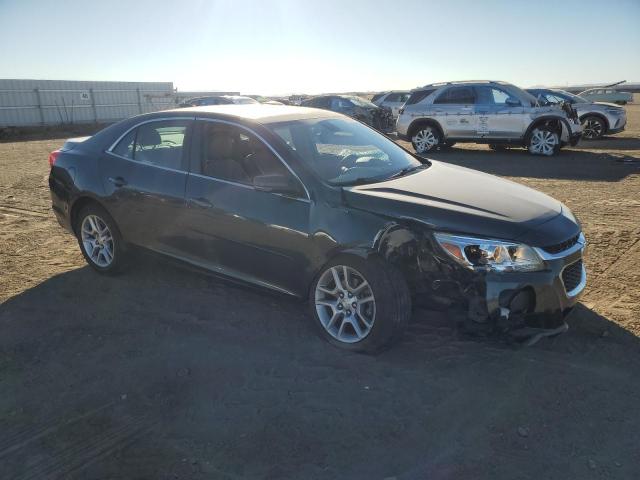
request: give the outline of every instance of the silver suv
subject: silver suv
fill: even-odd
[[[432,84],[414,90],[398,115],[397,130],[399,138],[411,141],[417,153],[422,154],[438,147],[450,146],[457,142],[488,143],[494,150],[505,145],[517,145],[526,147],[530,153],[549,156],[555,154],[566,144],[576,145],[581,136],[582,128],[575,111],[568,102],[561,105],[540,105],[536,98],[518,87],[504,82],[490,81],[470,81]]]

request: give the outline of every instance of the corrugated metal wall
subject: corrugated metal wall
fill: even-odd
[[[98,122],[107,123],[130,117],[138,114],[173,108],[177,105],[172,82],[112,82],[88,81],[25,80],[0,79],[0,127],[69,124]]]

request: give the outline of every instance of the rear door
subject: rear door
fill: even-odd
[[[477,134],[479,138],[496,139],[519,139],[523,135],[525,128],[525,111],[524,107],[518,99],[511,96],[505,89],[491,85],[475,87],[477,99],[476,104],[476,111],[478,120],[477,129]]]
[[[305,189],[272,148],[250,129],[239,124],[204,119],[199,120],[192,158],[191,169],[186,188],[187,210],[185,217],[187,231],[183,250],[184,256],[205,267],[249,281],[265,284],[289,292],[297,292],[303,281],[307,255],[310,247],[309,226],[310,203]],[[291,182],[300,186],[300,195],[285,195],[256,189],[253,185],[254,176],[276,174],[291,176]]]
[[[162,250],[175,244],[182,229],[181,223],[183,210],[185,206],[185,191],[188,166],[188,147],[194,120],[184,119],[157,120],[145,122],[132,129],[107,151],[100,164],[100,171],[106,196],[106,203],[126,240],[149,248]]]
[[[476,95],[472,86],[452,86],[443,91],[434,99],[433,106],[434,116],[442,126],[448,138],[474,138],[478,135],[476,131],[477,125],[477,118],[475,110],[475,105]]]

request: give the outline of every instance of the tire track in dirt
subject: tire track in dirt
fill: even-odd
[[[88,439],[80,439],[74,442],[68,447],[54,453],[54,456],[40,461],[25,470],[16,480],[35,480],[51,478],[64,478],[73,473],[83,470],[92,464],[109,455],[130,445],[150,431],[155,425],[145,416],[130,418],[121,418],[123,424],[109,429]]]
[[[68,426],[90,417],[114,405],[116,402],[111,402],[64,421],[57,417],[51,418],[45,422],[1,438],[0,439],[0,459],[13,452],[21,449],[34,441],[50,434],[61,428]]]

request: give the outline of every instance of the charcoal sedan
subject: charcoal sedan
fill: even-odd
[[[73,233],[88,264],[100,273],[111,274],[130,264],[133,247],[140,247],[198,266],[204,270],[309,300],[312,320],[319,333],[332,344],[351,350],[375,352],[399,338],[411,315],[412,301],[426,301],[462,314],[471,324],[521,335],[556,334],[567,328],[564,319],[585,286],[586,276],[582,260],[584,241],[578,221],[563,204],[539,192],[483,173],[417,157],[368,126],[335,112],[298,107],[251,105],[188,108],[143,115],[117,123],[88,138],[71,139],[50,155],[50,185],[53,209],[61,225]]]

